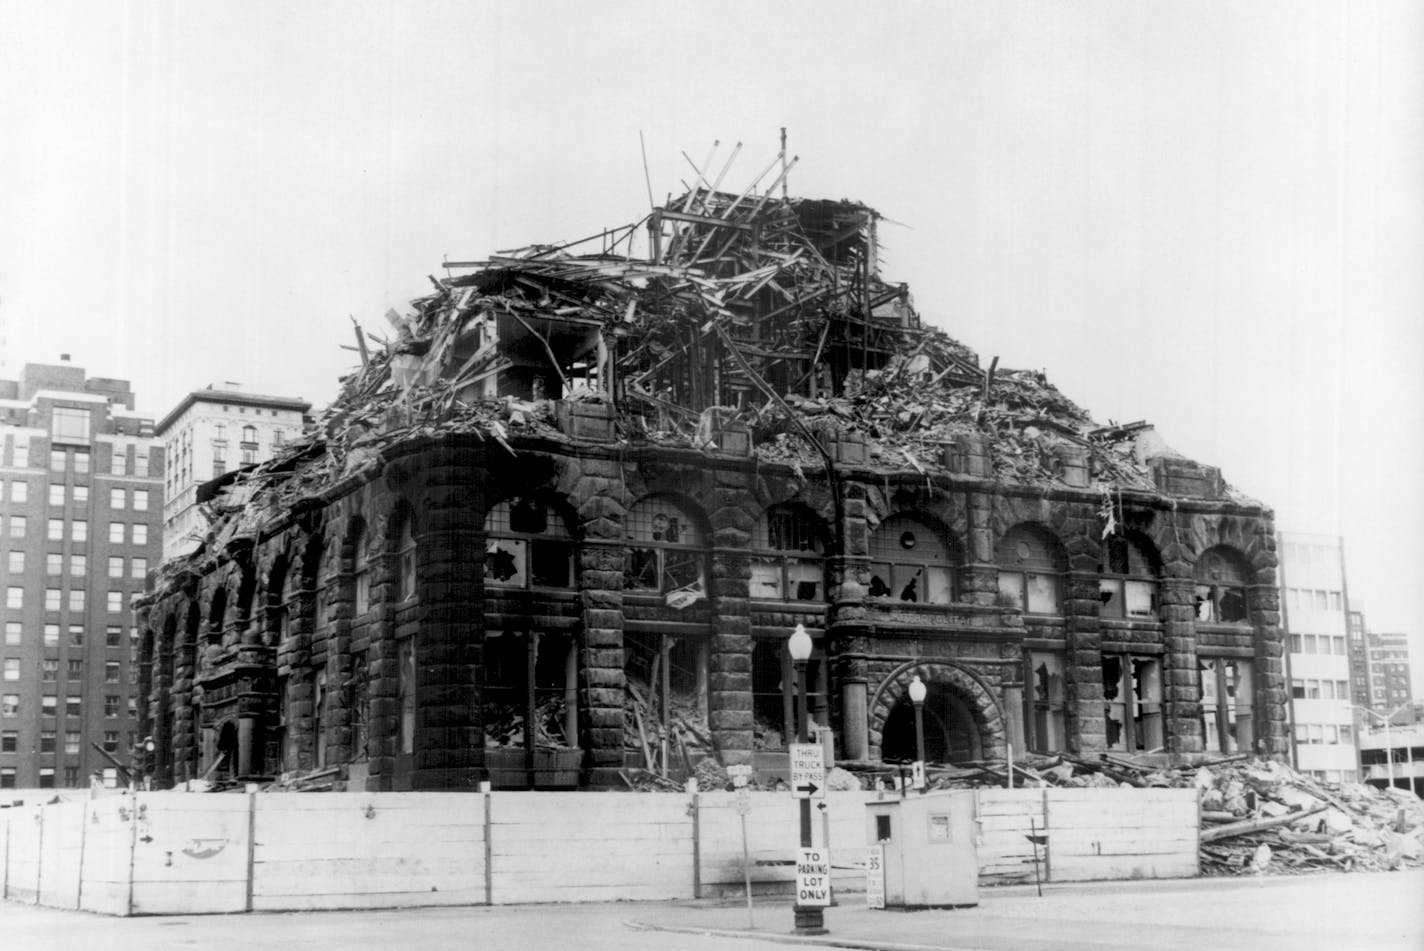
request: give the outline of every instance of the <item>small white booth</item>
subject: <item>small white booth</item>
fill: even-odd
[[[949,790],[867,803],[867,900],[871,907],[910,908],[972,906],[978,904],[978,865],[975,844],[975,806],[973,790]]]

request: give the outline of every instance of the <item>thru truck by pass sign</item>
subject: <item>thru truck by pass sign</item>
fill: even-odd
[[[831,865],[828,850],[824,848],[809,848],[803,847],[799,850],[797,865],[797,893],[796,904],[803,907],[820,906],[829,906],[831,899]]]
[[[821,799],[825,798],[825,764],[823,748],[820,744],[798,744],[789,744],[791,784],[793,797],[799,799],[812,798]]]

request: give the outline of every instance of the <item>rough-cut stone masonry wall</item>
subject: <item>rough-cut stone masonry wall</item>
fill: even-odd
[[[826,528],[827,607],[802,622],[824,630],[831,679],[830,712],[841,752],[854,759],[878,753],[886,718],[915,670],[933,678],[972,711],[982,749],[999,752],[1022,718],[1024,644],[1064,651],[1069,750],[1090,752],[1104,747],[1102,653],[1160,654],[1168,750],[1183,757],[1201,751],[1198,654],[1203,643],[1255,656],[1257,737],[1268,753],[1286,753],[1285,690],[1270,515],[1218,502],[1178,503],[1139,495],[1122,503],[1121,519],[1150,544],[1161,564],[1157,621],[1100,619],[1097,572],[1104,559],[1099,495],[1091,493],[1025,491],[966,478],[928,484],[921,475],[850,470],[840,473],[842,504],[837,507],[824,477],[709,453],[516,445],[516,456],[495,445],[454,438],[406,446],[365,480],[331,488],[324,499],[265,527],[250,547],[221,558],[201,576],[142,605],[149,700],[145,710],[158,742],[159,777],[202,775],[214,755],[204,736],[222,725],[194,719],[194,687],[252,670],[243,716],[255,721],[252,760],[268,772],[316,767],[320,747],[329,764],[361,763],[366,788],[472,788],[483,775],[483,644],[487,614],[531,629],[564,609],[502,594],[484,605],[485,514],[502,499],[538,492],[565,509],[574,535],[579,742],[585,784],[616,787],[624,758],[624,630],[631,618],[647,631],[663,617],[705,627],[710,651],[710,729],[718,754],[728,763],[749,761],[752,751],[752,628],[792,627],[801,614],[749,599],[750,547],[758,522],[772,504],[794,503],[817,515]],[[624,600],[623,573],[628,551],[624,522],[631,505],[651,494],[674,496],[705,523],[708,546],[707,601],[681,612]],[[959,561],[956,604],[907,606],[868,598],[870,539],[878,523],[901,512],[940,527]],[[999,602],[997,546],[1015,526],[1029,526],[1055,539],[1062,558],[1060,616],[1025,616]],[[1193,580],[1197,556],[1220,544],[1251,565],[1250,624],[1199,626],[1194,617]],[[413,756],[399,751],[399,644],[415,637],[417,721]],[[415,527],[417,578],[415,595],[398,602],[396,539],[406,518]],[[358,546],[370,573],[370,609],[357,616],[353,594]],[[278,763],[280,685],[286,689],[288,763]],[[189,618],[199,618],[197,664],[184,659]],[[325,676],[324,704],[317,710],[317,671]],[[215,625],[211,613],[219,589],[224,603]]]

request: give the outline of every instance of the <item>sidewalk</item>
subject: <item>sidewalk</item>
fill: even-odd
[[[1201,951],[1205,948],[1249,948],[1253,951],[1350,951],[1415,951],[1424,946],[1424,869],[1405,872],[1052,885],[1038,898],[1032,886],[981,890],[978,907],[952,910],[880,911],[865,908],[860,895],[850,896],[846,904],[825,910],[828,935],[811,938],[792,936],[792,908],[787,900],[755,903],[751,929],[745,902],[689,902],[639,908],[629,926],[662,931],[769,940],[812,947],[872,948],[887,951],[1097,951],[1120,948],[1126,951]]]

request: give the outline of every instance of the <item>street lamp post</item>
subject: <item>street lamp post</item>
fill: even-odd
[[[917,759],[922,765],[925,761],[925,749],[923,719],[923,707],[927,692],[927,687],[918,675],[914,675],[908,689],[908,693],[914,709],[915,728]]]
[[[1393,753],[1390,729],[1393,717],[1411,705],[1405,704],[1398,707],[1386,715],[1382,715],[1371,709],[1352,704],[1354,709],[1358,710],[1383,722],[1387,771],[1387,777],[1389,788],[1394,788],[1395,782]]]
[[[803,624],[798,624],[788,642],[788,649],[794,665],[797,696],[797,742],[805,745],[809,740],[806,674],[807,665],[812,649],[812,641]],[[798,890],[798,897],[794,909],[794,933],[802,935],[819,935],[827,933],[821,906],[802,906]],[[812,848],[812,826],[811,803],[809,798],[801,798],[799,804],[800,846],[804,849]]]

